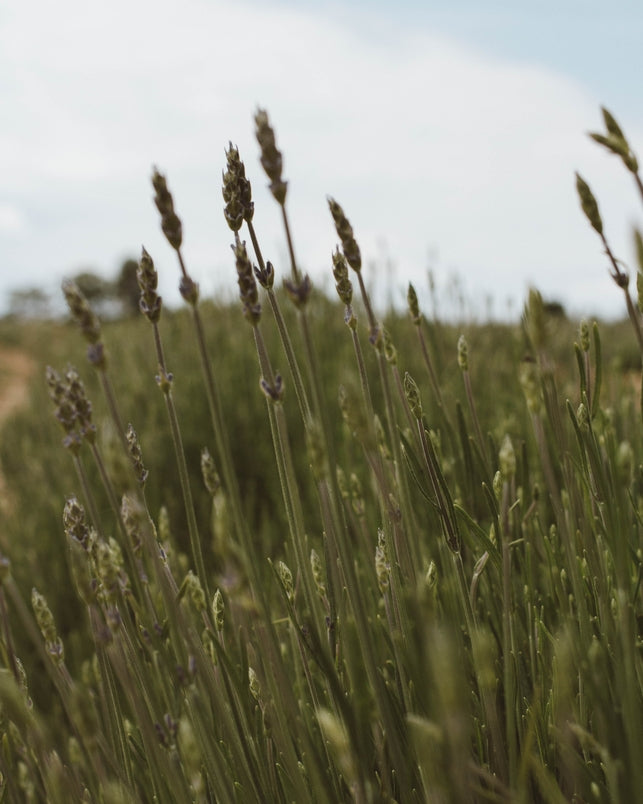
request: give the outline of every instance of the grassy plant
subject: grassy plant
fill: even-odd
[[[595,199],[583,178],[577,182],[582,207],[606,250],[613,277],[624,293],[635,346],[622,347],[625,334],[603,340],[598,325],[582,322],[577,331],[548,314],[540,294],[531,291],[521,328],[467,327],[466,333],[422,316],[416,291],[409,286],[409,315],[379,320],[371,302],[355,234],[341,205],[328,200],[340,243],[330,261],[340,305],[317,295],[296,261],[281,154],[267,114],[259,110],[255,120],[262,165],[282,214],[290,266],[282,288],[275,287],[277,272],[261,251],[251,186],[237,149],[229,145],[223,177],[224,216],[229,224],[245,328],[237,311],[202,301],[182,256],[182,225],[164,176],[154,171],[155,200],[169,245],[176,253],[187,313],[163,312],[152,257],[143,250],[138,275],[144,321],[101,326],[77,288],[67,283],[65,293],[95,373],[60,364],[79,351],[79,336],[66,326],[54,342],[32,341],[40,360],[55,364],[33,396],[37,420],[24,413],[3,434],[2,456],[9,498],[0,574],[0,720],[3,742],[0,785],[5,801],[303,802],[634,801],[643,788],[642,603],[643,424],[637,392],[616,368],[615,348],[623,366],[641,368],[641,314],[629,293],[626,271],[610,250]],[[614,118],[604,111],[607,134],[591,136],[621,158],[641,189],[636,158]],[[42,413],[52,402],[64,445]],[[635,235],[643,272],[643,239]]]

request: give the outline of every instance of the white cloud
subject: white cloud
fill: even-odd
[[[12,205],[0,203],[0,233],[5,236],[19,236],[25,232],[27,228],[25,217],[18,208]]]
[[[280,264],[285,253],[277,209],[267,193],[253,137],[252,114],[258,102],[268,108],[283,152],[299,260],[315,276],[327,268],[335,240],[324,197],[331,193],[346,207],[367,261],[377,256],[383,240],[396,265],[395,282],[402,286],[408,278],[424,286],[428,248],[438,247],[441,270],[458,269],[466,292],[521,299],[530,283],[584,311],[621,309],[617,289],[610,286],[597,240],[581,216],[575,196],[573,172],[579,168],[597,191],[616,252],[630,259],[628,229],[635,216],[635,194],[617,164],[585,139],[583,131],[599,126],[598,98],[563,76],[539,68],[503,62],[427,31],[368,25],[355,12],[344,22],[266,4],[197,0],[179,3],[116,0],[103,6],[74,0],[61,4],[12,1],[0,27],[0,71],[6,122],[0,135],[0,163],[5,207],[23,209],[34,229],[27,244],[0,257],[19,277],[50,278],[90,264],[112,273],[121,258],[145,245],[168,274],[163,292],[170,293],[177,279],[172,258],[160,235],[148,178],[153,162],[166,172],[185,226],[187,259],[207,291],[233,281],[230,238],[221,215],[220,176],[228,139],[238,144],[256,195],[256,225],[268,256]],[[633,143],[642,141],[642,132],[629,130]]]

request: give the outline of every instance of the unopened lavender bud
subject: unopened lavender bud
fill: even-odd
[[[624,140],[621,139],[612,135],[607,136],[593,132],[589,134],[590,138],[610,151],[614,154],[626,160],[629,155],[629,148]]]
[[[589,186],[577,172],[576,175],[576,187],[583,211],[591,225],[595,229],[599,235],[603,235],[603,225],[597,202]]]
[[[288,279],[283,280],[284,288],[289,298],[298,309],[302,309],[308,302],[312,289],[312,282],[307,274],[301,281],[295,282]]]
[[[397,365],[397,350],[392,341],[389,332],[382,326],[382,332],[383,350],[385,358],[390,365]]]
[[[635,228],[634,233],[635,246],[638,266],[637,275],[637,300],[639,311],[643,312],[643,236],[639,230]]]
[[[294,589],[292,572],[283,561],[278,561],[275,566],[288,600],[292,603],[294,599]]]
[[[458,340],[457,347],[457,356],[458,364],[462,372],[468,371],[468,345],[464,335],[460,335]]]
[[[421,316],[417,294],[413,285],[409,283],[407,294],[407,300],[409,312],[413,322],[417,326],[419,326],[421,322]]]
[[[131,423],[127,426],[126,437],[131,462],[138,482],[141,487],[144,487],[149,473],[143,464],[142,453],[138,437]]]
[[[248,676],[249,688],[252,695],[259,703],[261,699],[261,685],[259,681],[258,677],[254,669],[249,666],[248,669]]]
[[[537,364],[532,358],[525,358],[522,362],[520,366],[519,378],[527,404],[528,409],[531,414],[538,415],[542,412],[543,402],[539,371]]]
[[[325,596],[326,591],[324,571],[321,559],[316,551],[312,548],[310,556],[311,572],[317,589],[320,596]]]
[[[67,385],[66,395],[74,410],[76,423],[79,430],[79,434],[90,444],[94,444],[96,439],[96,428],[92,421],[92,405],[86,394],[84,385],[77,372],[73,367],[69,367],[66,372],[65,377]]]
[[[350,306],[352,301],[353,291],[352,284],[349,279],[347,262],[343,254],[337,248],[332,256],[333,268],[333,274],[335,279],[337,292],[340,299],[345,305]]]
[[[252,199],[251,186],[245,175],[245,167],[239,156],[238,149],[230,143],[229,148],[226,152],[227,168],[223,175],[222,192],[225,203],[224,216],[229,226],[233,231],[238,232],[244,221],[251,222],[254,212],[254,206]]]
[[[140,291],[139,308],[151,323],[156,323],[160,318],[162,306],[162,298],[157,294],[158,279],[158,275],[151,257],[144,247],[142,253],[137,270],[137,281]]]
[[[437,580],[437,568],[435,562],[431,560],[425,576],[425,583],[428,588],[432,589],[436,586]]]
[[[411,411],[416,419],[421,420],[423,413],[420,395],[418,387],[414,380],[407,371],[404,378],[404,391]]]
[[[31,603],[38,626],[45,641],[45,645],[47,652],[52,660],[57,665],[61,665],[64,661],[64,647],[62,642],[58,635],[53,615],[44,597],[38,592],[36,588],[32,589]]]
[[[348,784],[354,785],[358,772],[356,762],[352,751],[349,737],[346,728],[340,718],[326,709],[317,709],[316,715],[324,740],[328,743],[332,755]]]
[[[172,196],[167,187],[167,183],[164,176],[154,169],[152,178],[152,182],[155,192],[154,200],[161,217],[161,228],[171,246],[178,251],[182,243],[182,225],[180,220],[174,211],[173,200]]]
[[[495,472],[492,482],[492,487],[496,500],[500,501],[502,494],[503,481],[502,474],[500,470]]]
[[[584,319],[580,321],[579,332],[579,337],[581,349],[586,353],[589,352],[590,346],[590,333],[588,321]]]
[[[103,541],[98,542],[95,548],[95,559],[96,571],[102,587],[102,592],[108,602],[113,602],[117,595],[119,589],[120,574],[122,566],[122,556],[114,540],[110,539],[110,543]]]
[[[276,201],[283,206],[285,203],[287,191],[287,183],[282,179],[283,161],[282,155],[276,146],[275,135],[266,111],[262,109],[258,109],[255,115],[255,129],[256,137],[260,147],[261,153],[260,161],[270,181],[269,187]]]
[[[275,273],[274,268],[271,262],[267,261],[264,268],[254,266],[253,270],[256,278],[259,283],[263,288],[268,290],[273,288]]]
[[[213,598],[212,607],[212,614],[215,627],[217,631],[222,632],[224,625],[224,611],[225,607],[223,597],[221,591],[217,588]]]
[[[342,244],[342,249],[347,262],[352,269],[358,273],[361,269],[361,255],[359,247],[354,237],[353,230],[342,208],[334,199],[329,197],[328,202],[329,208],[334,221],[336,230]]]
[[[71,496],[66,501],[63,512],[63,524],[66,536],[81,545],[86,552],[90,552],[95,536],[90,529],[87,523],[84,509],[75,496]]]
[[[499,461],[501,477],[504,482],[510,482],[515,475],[516,469],[516,456],[510,436],[505,434],[499,453]]]
[[[165,368],[159,365],[158,373],[155,378],[158,386],[162,393],[167,396],[171,392],[173,381],[173,375],[171,372],[167,372]]]
[[[70,398],[68,384],[53,368],[47,366],[46,373],[46,378],[49,394],[55,406],[54,415],[68,437],[64,441],[66,447],[80,447],[80,437],[76,430],[76,410],[72,400]]]
[[[273,385],[267,382],[264,377],[260,379],[260,387],[266,397],[272,402],[276,404],[282,401],[285,389],[283,379],[280,374],[276,374]]]
[[[101,333],[100,322],[85,297],[76,283],[72,280],[65,280],[62,284],[62,289],[72,317],[81,330],[84,338],[91,344],[99,342]]]
[[[107,360],[104,345],[101,341],[97,343],[91,343],[87,349],[87,360],[96,370],[103,371],[107,365]]]
[[[201,585],[200,579],[190,570],[183,583],[181,588],[185,587],[184,594],[188,595],[192,604],[198,613],[200,613],[206,610],[206,601],[205,594]]]
[[[354,332],[357,328],[357,318],[355,314],[351,305],[347,305],[346,307],[344,319],[345,324]]]
[[[182,276],[179,285],[179,292],[184,300],[193,307],[197,304],[199,297],[199,285],[189,276]]]
[[[136,555],[141,551],[142,543],[143,510],[139,502],[134,496],[126,494],[122,496],[121,511],[121,518],[126,532],[131,542],[134,554]]]
[[[546,345],[546,320],[544,303],[541,293],[534,288],[530,288],[528,299],[525,310],[525,318],[529,337],[535,350],[540,350]]]
[[[239,292],[239,296],[243,306],[243,314],[246,319],[253,327],[257,325],[261,316],[261,305],[259,301],[257,286],[251,263],[248,256],[245,243],[237,239],[236,244],[231,247],[234,254],[238,280]]]
[[[602,107],[602,113],[604,122],[608,133],[607,137],[594,133],[590,133],[590,137],[601,144],[609,150],[621,157],[628,170],[635,174],[638,172],[638,163],[636,158],[632,151],[623,131],[613,116],[606,108]]]
[[[201,469],[204,485],[213,498],[221,486],[221,481],[216,469],[213,458],[207,448],[203,448],[201,454]]]
[[[601,107],[602,116],[607,130],[609,134],[621,140],[625,140],[625,136],[622,130],[613,116],[605,107]]]
[[[390,581],[390,565],[387,554],[387,544],[384,532],[380,529],[378,532],[378,542],[375,553],[375,569],[379,588],[383,595],[388,588]]]

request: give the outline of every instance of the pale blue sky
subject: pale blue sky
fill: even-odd
[[[639,199],[617,163],[588,141],[584,132],[600,126],[599,104],[607,105],[623,125],[636,152],[643,140],[640,77],[643,73],[643,4],[631,2],[395,2],[234,2],[230,0],[114,0],[108,5],[80,0],[5,0],[0,10],[0,176],[0,309],[11,288],[37,284],[54,291],[62,278],[86,267],[113,276],[121,260],[147,246],[162,271],[162,290],[171,301],[177,298],[175,265],[160,235],[148,179],[153,163],[166,172],[185,225],[187,259],[206,292],[234,293],[234,272],[221,213],[220,176],[228,139],[238,143],[257,197],[257,227],[269,257],[280,267],[285,252],[277,212],[266,192],[253,137],[252,114],[258,103],[269,108],[284,155],[299,259],[318,284],[327,283],[335,238],[325,206],[326,193],[337,197],[351,218],[367,262],[391,258],[395,271],[369,279],[401,300],[408,278],[425,291],[429,254],[442,284],[456,271],[469,298],[495,297],[500,312],[510,297],[517,311],[530,284],[563,301],[578,315],[621,313],[621,298],[609,279],[599,246],[578,210],[572,175],[579,169],[596,190],[614,248],[627,263],[632,261],[631,227],[641,220]]]

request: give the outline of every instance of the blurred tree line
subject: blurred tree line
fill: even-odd
[[[128,258],[122,264],[114,280],[106,279],[91,271],[83,271],[71,277],[76,283],[99,315],[108,318],[119,318],[134,315],[138,312],[139,291],[136,276],[138,262],[134,259]],[[28,287],[14,290],[10,293],[8,313],[12,316],[31,319],[45,319],[53,316],[52,296],[40,287]]]

